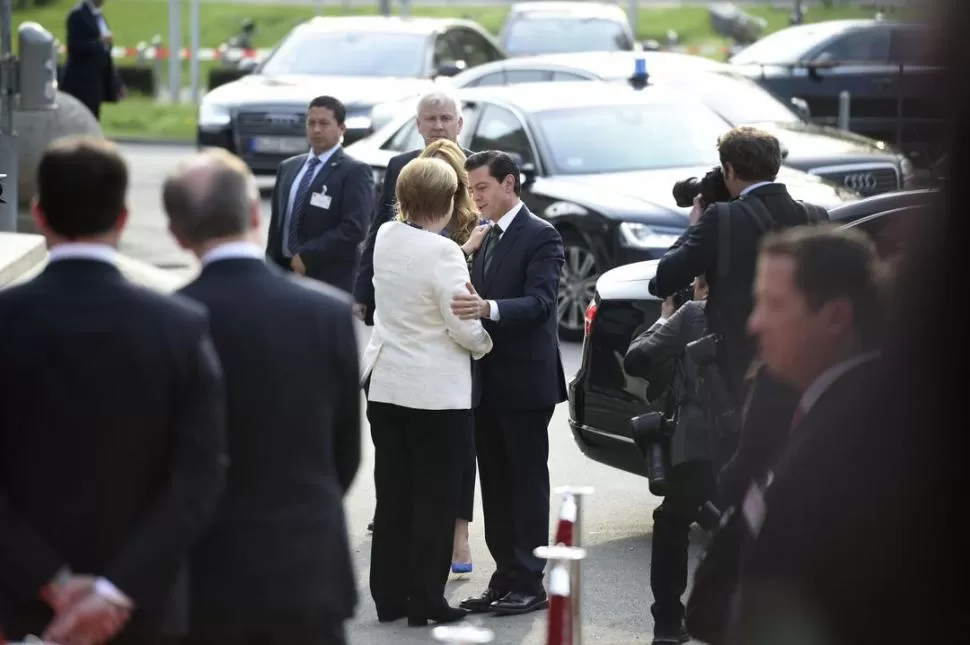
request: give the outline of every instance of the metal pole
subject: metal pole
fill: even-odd
[[[392,15],[392,0],[379,0],[379,11],[381,16],[388,17]]]
[[[182,0],[169,0],[169,97],[172,103],[179,103],[181,98],[181,65],[180,54],[182,46],[181,21],[181,12]]]
[[[580,606],[578,602],[578,595],[580,588],[579,582],[576,576],[580,568],[581,561],[588,555],[586,549],[574,546],[555,545],[557,546],[538,547],[534,549],[534,554],[538,557],[555,563],[549,575],[554,578],[561,571],[558,566],[566,562],[569,569],[568,589],[570,604],[572,611],[572,631],[569,640],[569,645],[582,645],[582,633],[574,631],[579,623],[577,612]],[[556,582],[553,578],[550,582],[550,593]]]
[[[851,96],[849,92],[844,90],[839,93],[838,127],[838,128],[848,132],[850,126],[851,110]]]
[[[900,61],[899,68],[899,73],[897,81],[897,104],[896,127],[896,146],[902,152],[903,140],[903,127],[904,105],[904,63]]]
[[[580,645],[582,641],[582,610],[581,557],[572,561],[572,584],[570,597],[573,608],[572,616],[573,620],[573,645]],[[594,493],[594,487],[579,487],[561,486],[553,491],[558,494],[564,494],[569,493],[573,495],[576,505],[576,518],[573,528],[573,547],[584,547],[583,521],[584,523],[583,498]]]
[[[637,29],[638,25],[638,16],[639,0],[628,0],[628,5],[627,12],[628,22],[633,33],[634,39],[638,42],[638,33]]]
[[[3,181],[3,199],[5,203],[0,204],[0,232],[16,232],[18,213],[18,169],[19,163],[17,139],[14,129],[13,111],[17,66],[12,51],[12,0],[0,0],[0,173],[5,173],[7,177]]]
[[[200,0],[190,0],[190,94],[192,103],[198,103],[200,98],[200,70],[199,66],[200,36]]]

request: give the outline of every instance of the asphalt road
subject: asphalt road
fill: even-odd
[[[583,567],[584,644],[628,645],[650,642],[652,634],[649,579],[651,512],[661,500],[649,494],[645,480],[586,460],[574,443],[568,424],[566,404],[558,406],[549,428],[551,485],[593,486],[596,491],[585,507],[585,544],[590,551]],[[160,187],[165,174],[178,159],[192,152],[190,147],[123,145],[123,150],[131,167],[130,224],[122,243],[122,251],[136,258],[189,275],[195,270],[195,260],[178,248],[166,230],[166,220],[161,206]],[[379,625],[367,585],[371,538],[365,530],[373,511],[372,444],[364,438],[365,457],[346,504],[360,594],[359,613],[348,629],[353,645],[368,645],[386,642],[405,645],[431,643],[430,629],[408,629],[403,620],[391,625]],[[546,614],[542,612],[515,618],[484,617],[480,622],[496,632],[495,643],[510,645],[546,645]],[[470,531],[475,571],[464,580],[454,581],[448,585],[448,597],[453,603],[484,589],[492,568],[483,537],[481,506],[477,499],[475,520]],[[574,375],[580,359],[580,345],[566,343],[562,349],[565,374]],[[703,536],[695,532],[693,554],[695,562]],[[264,232],[269,218],[269,203],[264,199]],[[366,343],[367,329],[361,325],[361,343]],[[557,514],[559,500],[554,498],[551,511]]]

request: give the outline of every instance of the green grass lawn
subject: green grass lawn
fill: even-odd
[[[237,32],[243,19],[250,18],[256,22],[255,47],[271,48],[296,25],[318,13],[313,5],[300,6],[275,4],[268,1],[264,4],[235,4],[231,2],[204,2],[201,7],[200,41],[203,47],[216,47]],[[108,135],[144,136],[167,138],[193,138],[195,128],[195,107],[154,104],[148,100],[133,97],[119,104],[104,106],[102,122]],[[637,35],[639,39],[656,39],[662,43],[668,30],[676,30],[683,45],[717,45],[725,42],[711,28],[706,4],[676,8],[640,8],[637,18]],[[168,40],[168,0],[110,0],[103,8],[118,46],[134,47],[143,41],[148,42],[157,34]],[[411,13],[418,16],[460,16],[474,20],[493,33],[498,31],[507,12],[505,7],[415,7]],[[36,21],[53,33],[59,40],[64,41],[66,15],[76,0],[54,0],[48,6],[14,11],[15,26],[25,21]],[[814,7],[809,10],[806,20],[815,21],[843,18],[872,17],[875,9],[854,7]],[[756,6],[747,10],[766,19],[769,32],[788,26],[789,11]],[[371,15],[377,12],[376,3],[373,8],[355,7],[346,10],[341,7],[325,6],[322,15]],[[183,0],[183,46],[188,43],[188,0]],[[201,78],[206,80],[210,64],[203,64]],[[188,72],[183,70],[183,82],[188,83]]]

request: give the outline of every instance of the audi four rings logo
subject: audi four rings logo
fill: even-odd
[[[857,174],[850,174],[845,176],[843,181],[845,186],[856,191],[872,190],[877,187],[877,181],[875,177],[872,173],[859,173]]]
[[[267,114],[265,118],[269,122],[275,125],[288,126],[298,125],[301,121],[300,116],[295,114]]]

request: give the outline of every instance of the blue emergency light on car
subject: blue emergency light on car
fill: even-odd
[[[640,90],[648,85],[649,77],[646,67],[646,60],[642,57],[637,57],[635,60],[635,69],[633,74],[629,79],[631,86],[635,89]]]

